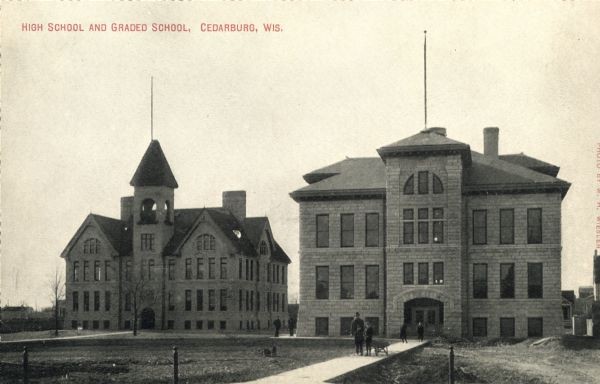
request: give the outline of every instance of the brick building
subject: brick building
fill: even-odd
[[[427,333],[472,337],[521,337],[562,333],[561,286],[561,203],[571,184],[556,178],[559,167],[522,154],[498,155],[498,128],[484,128],[484,154],[472,151],[469,145],[447,138],[445,128],[429,128],[417,134],[378,149],[379,158],[350,158],[303,175],[308,185],[291,193],[292,198],[300,204],[300,301],[298,335],[346,335],[355,310],[371,322],[378,331],[389,336],[398,334],[403,321],[408,324],[410,334],[414,334],[417,322],[423,322]]]
[[[66,262],[66,327],[96,329],[127,329],[137,326],[143,329],[189,329],[215,331],[251,331],[271,328],[274,320],[279,317],[283,324],[287,323],[287,269],[290,259],[275,240],[267,217],[246,217],[246,191],[223,191],[223,206],[217,208],[175,209],[174,192],[178,185],[158,141],[151,141],[130,183],[134,188],[134,196],[121,197],[121,214],[119,219],[89,214],[61,254]]]

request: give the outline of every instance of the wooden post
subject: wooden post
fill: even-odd
[[[178,369],[178,351],[176,346],[174,346],[173,349],[173,382],[174,384],[178,384],[178,379],[179,374]]]
[[[26,345],[23,349],[22,357],[23,365],[23,382],[24,384],[28,384],[29,383],[28,376],[28,369],[29,371],[28,362],[28,351]]]
[[[452,346],[450,347],[449,358],[449,377],[448,375],[449,380],[449,384],[454,384],[455,380],[454,379],[454,351]]]

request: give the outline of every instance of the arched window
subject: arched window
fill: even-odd
[[[100,250],[100,241],[95,238],[91,238],[84,241],[84,254],[98,254]]]
[[[196,239],[196,248],[198,251],[205,250],[211,250],[211,251],[216,249],[216,246],[215,237],[209,234],[201,234],[203,235],[199,235]]]
[[[437,175],[433,174],[433,193],[435,194],[439,194],[443,193],[443,185],[441,180]]]
[[[166,199],[164,207],[165,213],[165,222],[169,223],[173,221],[171,219],[172,217],[172,210],[171,203],[168,199],[167,201]]]
[[[259,251],[260,255],[267,255],[267,245],[265,241],[261,241],[259,248]]]
[[[407,180],[404,185],[404,194],[406,195],[410,195],[414,194],[414,175],[411,175]]]
[[[156,216],[157,206],[153,199],[144,199],[141,205],[140,217],[141,223],[156,223]]]

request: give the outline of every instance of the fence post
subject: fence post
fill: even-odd
[[[448,376],[449,380],[449,384],[454,384],[455,380],[454,379],[454,353],[453,346],[450,347],[449,358],[449,374]]]
[[[179,376],[178,367],[178,351],[176,346],[174,346],[173,349],[173,382],[174,384],[178,384],[178,374]]]
[[[29,371],[28,362],[28,351],[26,345],[23,349],[22,357],[23,367],[23,382],[24,384],[28,384],[29,383],[28,376],[28,369]]]

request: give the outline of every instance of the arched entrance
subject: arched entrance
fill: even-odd
[[[444,303],[438,300],[427,298],[415,298],[404,302],[404,321],[407,325],[409,334],[416,334],[417,326],[421,322],[424,327],[426,335],[433,336],[437,335],[443,332],[444,316]]]
[[[147,308],[143,309],[140,316],[141,320],[140,328],[143,329],[154,329],[155,327],[155,312],[150,308]]]

